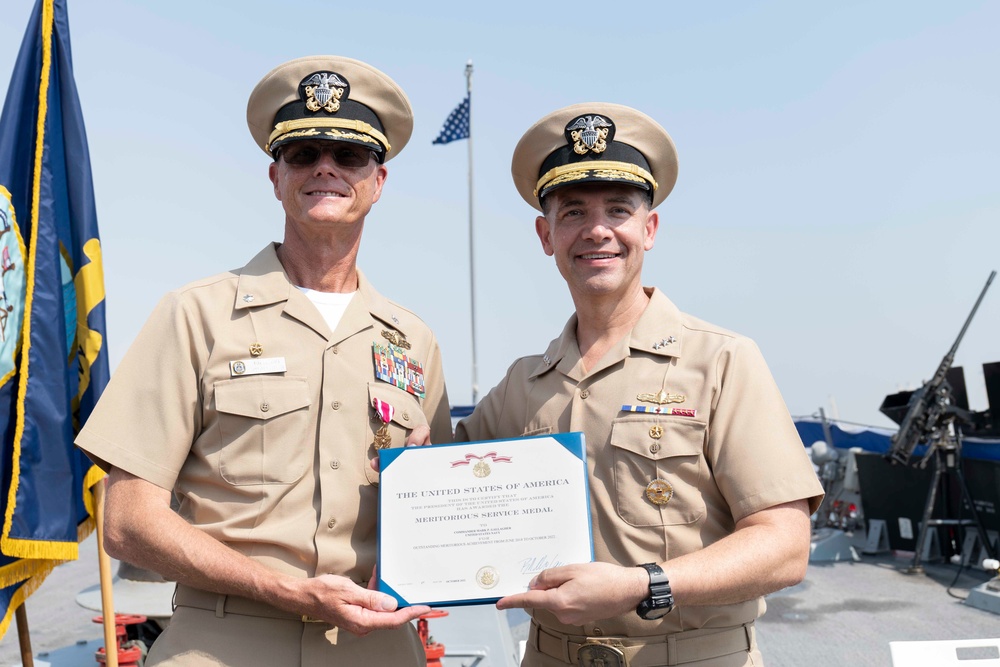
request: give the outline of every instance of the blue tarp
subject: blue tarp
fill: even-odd
[[[884,454],[891,449],[891,437],[896,430],[869,426],[860,426],[831,420],[827,420],[832,436],[834,446],[843,449],[857,447],[869,452]],[[995,461],[1000,461],[1000,440],[979,438],[963,437],[962,458]],[[807,447],[818,441],[825,440],[821,419],[813,418],[795,418],[795,425],[803,442]],[[918,446],[912,454],[916,457],[922,457],[926,450],[925,446]]]

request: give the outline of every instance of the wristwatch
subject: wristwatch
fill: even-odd
[[[648,620],[655,620],[661,618],[673,610],[674,606],[674,601],[669,582],[667,577],[658,564],[648,563],[637,566],[644,568],[649,576],[649,582],[650,595],[639,603],[635,611],[639,617]]]

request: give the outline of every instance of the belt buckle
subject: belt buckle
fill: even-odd
[[[590,640],[578,648],[577,653],[578,661],[581,667],[629,667],[629,661],[623,652],[616,646],[598,641]]]

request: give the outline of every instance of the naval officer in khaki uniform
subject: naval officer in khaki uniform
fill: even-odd
[[[755,640],[754,620],[764,611],[763,595],[799,582],[805,574],[810,545],[810,515],[818,506],[823,492],[760,351],[751,340],[679,311],[661,291],[640,282],[645,253],[652,250],[660,222],[655,209],[672,189],[678,172],[673,140],[653,119],[633,109],[615,104],[593,103],[570,106],[548,115],[526,132],[514,151],[512,171],[519,194],[541,213],[534,224],[544,252],[553,257],[568,286],[577,311],[544,354],[517,359],[501,382],[456,429],[456,440],[480,440],[582,430],[587,446],[595,562],[540,571],[528,591],[499,600],[498,608],[530,608],[533,618],[524,665],[550,667],[570,664],[643,667],[683,664],[704,667],[763,665]]]
[[[284,241],[268,245],[244,267],[187,285],[163,299],[121,363],[77,443],[110,474],[106,512],[106,544],[109,554],[177,580],[175,615],[150,652],[148,665],[424,665],[424,652],[410,621],[428,608],[397,609],[395,599],[369,588],[375,562],[378,474],[368,465],[378,448],[451,441],[451,426],[438,343],[418,316],[379,294],[355,265],[366,216],[381,196],[389,161],[410,138],[413,117],[406,95],[388,76],[363,62],[327,55],[293,60],[269,72],[251,93],[246,113],[253,139],[274,160],[268,169],[273,188],[285,211]],[[171,512],[171,491],[179,502],[179,513]]]

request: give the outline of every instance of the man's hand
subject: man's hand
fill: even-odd
[[[312,602],[303,609],[303,613],[335,625],[360,637],[374,630],[398,627],[430,611],[428,606],[415,606],[397,609],[397,601],[392,597],[373,589],[375,578],[370,581],[369,588],[363,588],[346,577],[334,575],[323,575],[310,579],[298,580],[303,588],[299,593]]]
[[[430,438],[431,431],[429,425],[420,425],[413,428],[406,440],[404,444],[404,447],[429,445],[432,444]],[[380,470],[378,455],[370,460],[370,467],[378,473]]]
[[[303,614],[331,623],[360,636],[373,630],[400,626],[429,611],[426,606],[397,609],[396,599],[377,591],[363,588],[344,576],[324,575],[308,579],[278,573],[236,551],[189,524],[170,508],[170,492],[116,468],[110,472],[105,515],[105,549],[114,557],[160,573],[166,578],[201,590],[255,599],[295,614]]]
[[[498,609],[523,608],[546,609],[554,613],[561,623],[579,625],[624,614],[634,610],[640,601],[648,595],[649,581],[647,572],[640,568],[629,568],[605,563],[595,562],[557,567],[542,571],[530,584],[529,591],[501,598],[496,605]]]

